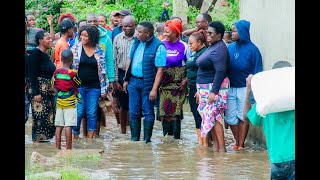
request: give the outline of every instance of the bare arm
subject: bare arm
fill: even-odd
[[[186,30],[183,32],[182,33],[183,35],[190,36],[193,32],[197,32],[198,30],[198,28],[197,27],[190,29]]]
[[[248,111],[251,109],[250,92],[251,94],[251,80],[253,76],[251,73],[246,79],[246,94],[244,103],[243,114],[244,121],[249,122],[250,122],[247,116]]]
[[[52,39],[53,42],[55,39],[55,34],[53,26],[53,18],[51,14],[50,15],[49,14],[47,18],[48,22],[48,23],[50,27],[50,35]]]
[[[154,83],[151,91],[149,97],[150,100],[153,101],[156,99],[157,92],[160,85],[161,79],[162,79],[163,71],[163,67],[159,67],[158,66],[157,71]]]

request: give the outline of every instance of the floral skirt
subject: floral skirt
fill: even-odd
[[[230,83],[228,78],[225,78],[222,83],[218,94],[216,94],[215,101],[216,102],[212,103],[212,104],[208,102],[208,97],[213,86],[213,83],[205,84],[197,84],[197,91],[199,95],[199,104],[197,109],[202,119],[201,126],[201,133],[202,137],[205,137],[210,130],[212,129],[215,124],[216,120],[222,123],[224,112],[227,108],[227,96]]]
[[[185,79],[186,75],[185,67],[172,67],[168,68],[165,68],[163,77],[162,78],[160,89],[160,96],[159,113],[159,117],[161,121],[165,119],[166,120],[170,121],[171,120],[181,120],[182,118],[182,108],[186,98],[186,90],[181,90],[183,91],[178,90],[178,88],[183,79]]]
[[[28,89],[28,92],[31,98],[30,97],[32,109],[32,117],[33,121],[32,126],[32,140],[35,141],[47,141],[51,139],[55,134],[55,127],[54,123],[55,111],[54,97],[53,92],[51,89],[51,79],[44,78],[40,77],[38,77],[38,81],[40,90],[40,93],[42,97],[42,101],[38,102],[34,101],[31,88]]]

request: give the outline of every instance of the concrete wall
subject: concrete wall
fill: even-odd
[[[188,5],[186,0],[173,0],[173,16],[178,16],[182,19],[183,23],[183,25],[186,25],[187,23],[187,17],[186,13],[188,10]],[[207,11],[213,0],[204,0],[203,3],[203,4],[200,10],[200,13]],[[225,0],[217,0],[215,9],[219,9],[223,6],[221,6],[221,2]]]
[[[173,0],[173,15],[171,16],[177,16],[181,18],[182,20],[183,25],[186,25],[187,23],[187,17],[186,13],[188,10],[188,5],[186,0]]]
[[[291,0],[240,0],[240,18],[248,20],[251,22],[250,33],[252,41],[256,44],[260,51],[262,55],[264,68],[265,70],[270,69],[275,62],[279,60],[285,60],[289,62],[295,67],[295,2]]]
[[[262,55],[264,70],[271,69],[274,63],[279,60],[285,60],[289,62],[295,67],[295,2],[291,0],[240,0],[240,19],[245,19],[251,21],[250,32],[251,39],[259,49]],[[248,138],[252,140],[258,144],[265,145],[265,138],[261,127],[250,126]]]

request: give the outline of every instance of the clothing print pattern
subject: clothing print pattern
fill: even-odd
[[[197,109],[202,119],[201,126],[201,137],[205,137],[210,130],[214,127],[215,123],[215,121],[219,121],[221,124],[224,117],[224,112],[227,108],[227,99],[228,91],[230,84],[229,79],[225,78],[222,83],[218,94],[216,94],[214,103],[212,103],[212,104],[208,102],[208,97],[210,94],[212,87],[213,87],[213,83],[205,84],[197,84],[197,91],[199,95],[199,102],[198,109]]]
[[[35,141],[46,141],[52,139],[55,134],[54,118],[55,114],[55,110],[54,97],[53,93],[51,89],[51,79],[43,78],[38,76],[38,80],[40,89],[40,93],[42,97],[42,98],[41,102],[37,102],[32,98],[31,98],[32,112],[32,117],[33,121],[32,126],[32,140]],[[28,92],[31,97],[33,97],[32,92],[31,87],[30,87]]]

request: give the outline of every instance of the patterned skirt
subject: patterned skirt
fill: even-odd
[[[230,83],[228,78],[225,78],[222,83],[218,94],[216,94],[215,101],[216,102],[212,103],[212,104],[208,102],[208,97],[210,94],[212,87],[213,87],[213,83],[205,84],[197,84],[197,91],[199,95],[199,104],[197,109],[202,119],[201,126],[201,133],[202,137],[205,137],[210,130],[212,129],[215,124],[216,120],[222,123],[224,112],[227,108],[227,96]]]
[[[161,83],[160,90],[160,92],[159,117],[161,121],[164,120],[170,121],[171,120],[181,120],[182,118],[182,108],[186,98],[186,90],[180,91],[178,89],[179,86],[182,81],[182,80],[186,78],[186,74],[185,67],[171,67],[169,68],[165,68]]]
[[[40,90],[40,93],[42,97],[42,101],[40,102],[36,102],[33,97],[31,87],[28,90],[30,97],[32,109],[32,117],[33,121],[32,126],[32,140],[35,141],[47,141],[51,139],[55,134],[55,129],[54,120],[56,108],[55,108],[53,91],[51,89],[51,79],[44,78],[40,77],[38,77],[38,81]]]

